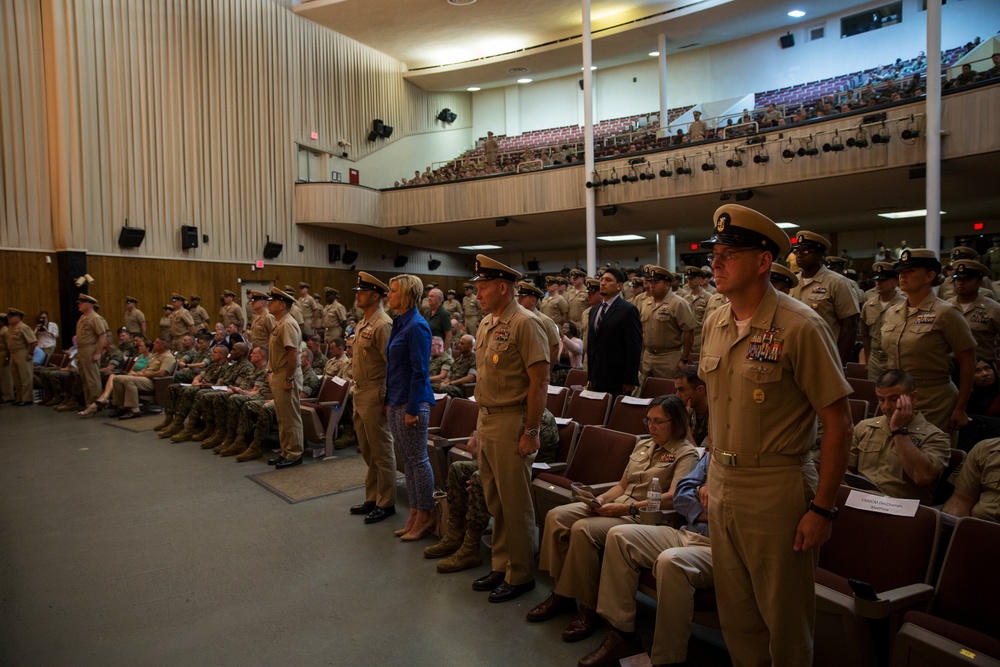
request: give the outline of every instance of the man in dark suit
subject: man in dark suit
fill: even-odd
[[[635,306],[625,300],[620,294],[625,277],[621,271],[615,268],[609,268],[600,275],[600,293],[604,303],[593,307],[588,322],[588,347],[587,351],[589,388],[594,391],[607,392],[614,396],[631,393],[637,384],[639,366],[642,349],[642,331],[639,313]]]

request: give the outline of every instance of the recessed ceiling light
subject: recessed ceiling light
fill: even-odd
[[[644,240],[646,239],[642,236],[631,234],[626,234],[622,235],[598,236],[598,239],[611,242],[635,241]]]
[[[788,222],[780,222],[776,223],[779,228],[784,229],[791,229],[800,227],[797,224]]]
[[[593,71],[597,69],[597,67],[595,66],[591,66],[591,71]],[[581,71],[585,70],[583,69],[585,68],[581,67]]]
[[[877,214],[881,217],[892,219],[900,219],[913,218],[926,217],[927,213],[926,208],[921,210],[902,211],[898,212],[884,213]],[[941,211],[940,214],[944,215],[945,211]]]
[[[660,52],[658,51],[654,51],[647,54],[651,57],[658,57],[660,54]]]
[[[799,10],[793,10],[788,12],[788,16],[792,17],[793,18],[800,18],[806,15],[807,14],[803,11]]]
[[[521,84],[525,84],[533,82],[532,81],[532,79],[528,78],[522,78],[517,80],[517,83]]]
[[[472,92],[476,92],[481,90],[481,88],[479,87],[469,87],[468,86],[467,91]]]
[[[465,250],[477,251],[484,250],[490,250],[501,249],[501,246],[497,245],[487,244],[477,245],[461,246],[458,248]]]

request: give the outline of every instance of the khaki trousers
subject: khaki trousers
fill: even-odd
[[[686,659],[694,608],[695,589],[713,587],[712,555],[708,538],[696,533],[664,526],[628,525],[612,528],[607,537],[601,574],[597,610],[615,629],[627,632],[635,631],[636,607],[635,593],[638,588],[640,569],[653,569],[657,585],[657,606],[653,644],[650,656],[652,664],[683,663]]]
[[[647,350],[643,351],[641,362],[640,371],[644,377],[649,377],[666,378],[671,379],[675,377],[677,372],[677,364],[680,359],[681,349],[677,349],[669,352],[663,352],[654,354]]]
[[[637,523],[632,517],[602,517],[595,514],[583,503],[572,503],[551,509],[546,516],[541,545],[539,569],[549,572],[556,584],[554,590],[559,595],[570,598],[576,598],[581,603],[591,608],[596,608],[598,599],[598,587],[601,575],[601,553],[609,531],[613,528]]]
[[[154,388],[152,379],[141,376],[123,375],[121,376],[114,376],[112,388],[113,400],[114,405],[124,408],[136,408],[139,406],[138,395],[139,390],[150,391]]]
[[[384,407],[385,389],[384,385],[372,385],[364,387],[355,386],[353,420],[360,453],[368,468],[365,479],[366,501],[373,501],[380,507],[387,508],[395,505],[395,455],[392,436],[387,421]]]
[[[298,373],[291,389],[286,389],[280,377],[272,375],[271,390],[273,395],[275,412],[278,425],[279,439],[282,457],[289,460],[297,460],[303,455],[303,428],[300,407],[300,392],[302,388],[302,381]]]
[[[102,392],[98,362],[93,361],[93,356],[95,352],[95,348],[85,348],[81,347],[78,351],[77,358],[77,367],[83,384],[85,405],[92,403]]]
[[[521,457],[518,451],[518,443],[524,428],[524,412],[515,411],[486,415],[481,412],[478,421],[479,452],[478,461],[485,500],[494,520],[492,543],[492,570],[506,573],[505,580],[512,585],[523,584],[534,580],[534,538],[535,534],[534,511],[530,495],[531,467],[535,455]]]
[[[25,350],[13,351],[10,352],[10,363],[9,367],[11,371],[13,384],[16,395],[17,402],[33,402],[33,381],[32,362],[26,349]]]
[[[734,667],[773,665],[784,666],[812,665],[815,618],[815,572],[819,549],[796,553],[793,548],[797,527],[815,492],[817,474],[813,465],[748,468],[723,466],[713,459],[709,469],[709,514],[713,565],[721,626]]]
[[[917,400],[913,407],[914,411],[920,411],[929,422],[946,433],[951,433],[948,423],[958,399],[958,389],[951,381],[945,383],[933,385],[917,384],[919,391]]]

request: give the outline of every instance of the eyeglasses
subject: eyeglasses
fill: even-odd
[[[656,425],[654,426],[660,427],[664,425],[672,422],[672,420],[662,420],[646,418],[643,418],[642,423],[647,426]]]
[[[755,250],[759,248],[751,247],[752,248],[734,249],[729,249],[716,253],[709,253],[707,256],[709,263],[719,260],[719,261],[728,262],[733,260],[737,254],[743,253]]]

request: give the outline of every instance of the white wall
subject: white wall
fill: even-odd
[[[359,169],[360,174],[360,184],[368,187],[379,188],[391,187],[395,181],[404,178],[411,178],[416,170],[423,172],[426,167],[437,161],[451,160],[473,147],[474,143],[471,126],[462,128],[408,136],[395,141],[363,159],[355,162],[337,157],[330,158],[331,170],[342,172],[344,182],[348,182],[349,168]]]
[[[487,136],[487,132],[491,131],[498,135],[507,134],[505,104],[506,88],[495,88],[477,92],[472,95],[473,121],[472,136],[474,141]]]

